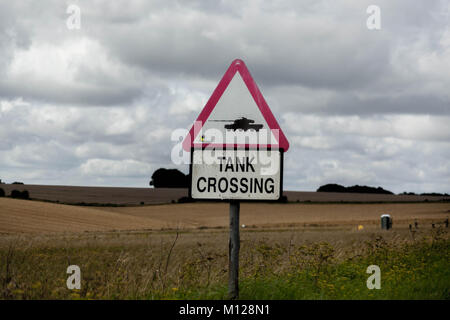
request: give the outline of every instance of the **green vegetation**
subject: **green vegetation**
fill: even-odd
[[[132,236],[139,240],[132,241],[118,233],[112,233],[107,240],[91,234],[92,239],[60,239],[57,244],[54,240],[42,243],[13,239],[8,242],[2,241],[0,248],[0,297],[4,299],[227,299],[227,253],[225,248],[182,240],[178,240],[178,233],[166,233],[166,242],[149,241],[152,235],[143,232]],[[439,228],[420,239],[400,240],[395,238],[388,240],[379,235],[372,240],[360,244],[359,250],[339,248],[326,242],[295,244],[256,239],[250,243],[243,243],[241,253],[240,291],[242,299],[450,299],[450,243],[446,229]],[[68,290],[66,286],[66,267],[72,264],[79,265],[82,271],[82,286],[80,290]],[[369,276],[366,272],[368,265],[378,265],[381,270],[381,290],[367,290],[366,281]],[[210,237],[224,236],[220,233],[212,233]]]
[[[280,273],[273,272],[275,267],[274,263],[280,253],[275,247],[265,247],[267,264],[260,271],[245,277],[241,280],[240,293],[240,299],[277,299],[281,300],[314,299],[450,299],[450,271],[449,267],[450,255],[450,242],[441,240],[430,243],[425,242],[398,246],[388,245],[381,237],[373,244],[368,244],[365,254],[339,262],[333,260],[333,248],[326,243],[316,244],[309,247],[298,247],[291,258],[290,268]],[[227,287],[223,285],[201,290],[181,292],[173,296],[176,298],[189,299],[226,299]],[[366,273],[367,266],[377,264],[381,270],[381,290],[369,290],[366,285],[367,278],[371,275]]]

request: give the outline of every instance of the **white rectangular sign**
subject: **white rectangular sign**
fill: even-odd
[[[282,165],[282,153],[278,150],[240,150],[194,149],[192,154],[191,175],[191,197],[195,199],[222,199],[245,200],[279,200],[281,193]]]

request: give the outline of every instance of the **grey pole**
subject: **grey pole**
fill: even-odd
[[[239,252],[240,246],[239,223],[239,217],[240,205],[239,201],[231,200],[230,203],[230,227],[229,250],[229,299],[237,299],[239,296],[239,287],[238,283],[239,267]]]

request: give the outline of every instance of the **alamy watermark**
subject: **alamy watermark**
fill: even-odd
[[[376,289],[381,289],[381,271],[379,266],[375,265],[370,265],[365,272],[372,275],[368,277],[366,284],[369,290]]]
[[[171,139],[175,144],[172,149],[171,154],[171,159],[173,163],[177,165],[184,164],[190,164],[190,149],[188,152],[182,143],[187,142],[195,148],[202,148],[206,151],[192,159],[193,164],[202,164],[224,166],[228,165],[226,159],[242,159],[247,162],[251,159],[252,163],[258,163],[261,167],[260,175],[274,175],[279,169],[279,164],[278,143],[280,133],[278,129],[266,130],[267,129],[251,130],[230,130],[222,131],[216,128],[203,129],[201,120],[194,123],[192,136],[188,130],[184,129],[177,129],[172,132]]]
[[[71,265],[66,269],[67,274],[70,274],[66,282],[67,288],[71,290],[77,289],[81,289],[81,271],[79,266],[77,265]]]
[[[81,29],[81,10],[79,6],[72,4],[67,7],[66,12],[69,16],[66,20],[66,25],[69,30],[77,30]]]
[[[369,30],[380,30],[381,28],[381,10],[379,6],[375,5],[371,5],[367,7],[366,12],[369,16],[366,21],[366,25]]]

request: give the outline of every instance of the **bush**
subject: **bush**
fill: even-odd
[[[0,197],[4,197],[5,196],[5,192],[1,187],[0,189]]]
[[[26,190],[22,191],[16,190],[12,190],[11,193],[11,198],[20,199],[29,199],[29,192]]]
[[[17,190],[12,190],[10,196],[12,198],[20,198],[21,194],[21,191]]]
[[[192,198],[184,196],[185,197],[182,197],[178,199],[178,203],[189,203],[194,202],[196,201]]]
[[[419,195],[424,196],[448,196],[450,195],[446,193],[442,194],[444,193],[438,193],[432,192],[434,193],[422,193]]]

